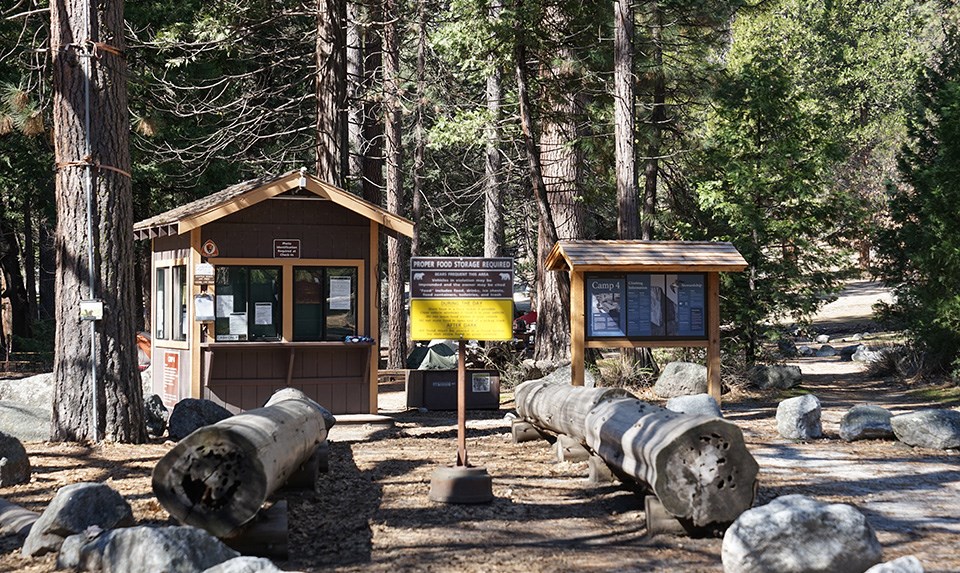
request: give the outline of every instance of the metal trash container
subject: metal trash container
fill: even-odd
[[[423,407],[429,410],[457,410],[457,370],[408,370],[406,380],[407,406],[412,408]],[[483,409],[498,410],[500,403],[500,373],[495,370],[466,370],[466,409]]]

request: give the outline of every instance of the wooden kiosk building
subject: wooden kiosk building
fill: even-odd
[[[154,390],[169,407],[184,398],[208,398],[235,412],[261,407],[277,388],[297,387],[335,414],[377,413],[379,298],[377,282],[380,234],[413,237],[413,223],[299,170],[276,177],[244,182],[135,224],[135,238],[151,240],[152,311],[152,369]]]
[[[572,385],[584,385],[585,348],[650,347],[706,347],[709,394],[720,404],[720,363],[719,272],[741,272],[748,266],[745,260],[732,244],[725,242],[704,242],[617,240],[562,240],[555,244],[545,263],[546,270],[570,272],[570,304]]]

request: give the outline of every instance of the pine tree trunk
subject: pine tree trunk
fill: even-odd
[[[4,287],[0,297],[8,299],[10,304],[10,324],[5,326],[5,331],[17,336],[30,337],[30,325],[29,302],[26,289],[21,271],[21,253],[17,236],[13,228],[4,217],[0,222],[0,269],[3,273]],[[8,343],[8,351],[14,350],[11,339]]]
[[[51,50],[54,74],[53,119],[57,170],[56,197],[58,220],[56,235],[57,344],[54,362],[55,391],[51,433],[53,441],[99,440],[140,443],[145,439],[142,392],[135,345],[132,210],[124,39],[123,3],[119,1],[100,2],[93,14],[88,0],[67,0],[51,4]],[[79,321],[81,299],[103,299],[104,319],[93,323]],[[89,69],[90,131],[85,134],[85,92]],[[92,210],[88,209],[85,187],[90,180]],[[102,42],[88,61],[82,54],[93,51],[91,42]],[[94,258],[89,268],[88,245],[92,245]],[[87,214],[92,218],[93,234],[88,233]]]
[[[665,97],[666,92],[663,68],[662,33],[662,15],[655,1],[652,6],[651,27],[650,32],[651,36],[650,49],[652,50],[653,68],[650,72],[652,79],[652,105],[649,123],[649,142],[646,153],[643,213],[641,221],[641,239],[652,240],[654,236],[654,222],[656,214],[659,165],[663,127],[666,120]]]
[[[362,197],[375,205],[382,205],[384,184],[384,123],[381,119],[383,107],[377,97],[366,97],[363,102],[362,135]],[[382,77],[383,44],[381,36],[382,24],[367,26],[363,46],[363,69],[365,89],[370,92],[376,90]],[[382,22],[383,18],[378,2],[372,2],[370,7],[371,13],[367,18],[373,22]]]
[[[538,285],[544,282],[543,262],[549,250],[557,241],[557,232],[543,176],[530,106],[526,53],[526,47],[523,40],[524,30],[522,24],[518,24],[515,42],[515,60],[520,121],[528,165],[528,172],[539,217],[538,246]],[[559,286],[553,290],[558,293],[558,298],[548,300],[538,295],[537,306],[537,339],[535,349],[535,359],[553,361],[569,357],[569,275],[562,273],[551,273],[550,280],[556,280]]]
[[[34,225],[32,204],[29,199],[25,199],[23,207],[24,249],[25,286],[26,290],[29,319],[31,323],[37,319],[36,251],[34,237]]]
[[[499,147],[502,91],[502,73],[499,64],[491,60],[492,70],[486,81],[486,100],[488,116],[484,134],[485,142],[484,213],[484,257],[500,257],[504,255],[505,234],[503,213],[502,182],[502,160]],[[488,10],[488,18],[494,23],[499,19],[502,8],[500,0],[492,0]]]
[[[629,0],[617,0],[614,5],[614,119],[618,215],[617,219],[619,239],[635,239],[639,237],[638,194],[634,139],[634,108],[635,104],[633,62],[633,45],[634,27],[632,6]]]
[[[358,194],[362,194],[363,162],[364,145],[363,140],[363,126],[364,122],[363,111],[363,88],[364,80],[363,51],[363,33],[360,21],[364,12],[358,1],[348,1],[346,7],[346,85],[348,166],[345,176],[346,189]]]
[[[346,109],[346,44],[344,24],[345,16],[344,2],[337,0],[317,0],[318,15],[316,48],[317,64],[317,98],[316,165],[318,178],[343,188],[346,169],[347,138],[345,113]]]
[[[423,177],[426,143],[426,137],[424,125],[425,87],[427,33],[424,6],[425,2],[419,2],[417,10],[418,26],[416,76],[416,97],[414,137],[413,186],[412,209],[411,215],[416,229],[419,229],[422,216],[423,202]],[[411,256],[420,256],[420,233],[415,231],[411,244]]]
[[[55,318],[56,296],[56,252],[54,246],[54,236],[51,235],[48,221],[44,220],[38,224],[39,230],[39,315],[42,321]]]
[[[400,83],[400,43],[399,38],[400,16],[398,0],[385,0],[384,47],[384,61],[385,121],[387,210],[401,215],[404,204],[402,164],[403,154],[401,135],[402,121],[399,97]],[[406,311],[404,307],[404,273],[407,263],[402,243],[397,238],[387,237],[389,340],[388,368],[399,369],[405,366],[407,344]]]

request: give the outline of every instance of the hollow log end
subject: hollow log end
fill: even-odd
[[[654,489],[667,511],[682,520],[688,520],[695,528],[732,523],[741,513],[753,506],[759,465],[747,449],[740,429],[732,423],[717,418],[689,430],[662,450],[657,460],[657,482]]]
[[[267,480],[258,458],[251,454],[249,445],[231,435],[202,429],[187,441],[183,441],[165,455],[154,468],[152,486],[155,496],[168,513],[181,523],[197,526],[219,537],[228,537],[257,515],[266,494]]]

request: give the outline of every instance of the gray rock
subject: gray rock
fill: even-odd
[[[807,440],[822,437],[821,414],[821,408],[819,400],[813,395],[804,395],[782,401],[778,406],[776,415],[777,427],[779,434],[786,439],[801,440]]]
[[[798,365],[755,365],[748,370],[747,376],[755,386],[762,390],[773,389],[785,390],[800,385],[802,378],[802,373]]]
[[[837,355],[837,350],[832,346],[828,344],[823,344],[815,353],[815,357],[832,357]]]
[[[938,449],[945,449],[960,448],[960,412],[954,410],[938,409],[929,409],[892,417],[891,423],[893,431],[897,439],[908,445]]]
[[[26,450],[18,438],[0,432],[0,487],[11,486],[16,484],[25,483],[30,480],[31,470],[29,459]]]
[[[89,571],[101,571],[105,573],[198,573],[239,556],[238,552],[226,546],[218,539],[201,529],[189,526],[152,527],[139,526],[107,531],[84,544],[81,540],[64,543],[69,549],[69,554],[58,560],[58,566],[63,560],[63,567]],[[80,542],[80,548],[75,547]]]
[[[25,378],[0,380],[0,431],[24,441],[43,441],[49,439],[52,408],[53,382],[53,373],[46,373]]]
[[[221,406],[209,400],[188,398],[178,401],[169,417],[168,426],[168,433],[171,440],[179,441],[194,431],[202,427],[216,423],[231,416],[230,412]]]
[[[0,380],[0,400],[14,402],[34,407],[51,409],[52,405],[54,378],[52,373],[45,373],[24,378]]]
[[[572,369],[570,363],[567,363],[555,368],[547,374],[537,379],[543,382],[552,383],[556,382],[570,384],[572,379]],[[595,377],[590,370],[585,370],[584,387],[596,387],[596,382]],[[537,362],[537,369],[545,368],[544,361]]]
[[[166,430],[169,413],[160,396],[156,394],[149,394],[144,400],[145,422],[149,436],[157,437],[162,436]]]
[[[248,556],[241,556],[224,562],[207,569],[202,573],[282,573],[282,570],[276,567],[270,559]]]
[[[778,353],[779,351],[780,355],[786,358],[792,358],[797,356],[797,347],[793,340],[787,339],[781,339],[777,341]]]
[[[924,573],[924,569],[920,561],[913,555],[898,558],[891,561],[875,565],[864,573]]]
[[[852,355],[863,345],[849,345],[841,348],[840,347],[839,354],[841,361],[852,361]]]
[[[37,556],[58,550],[66,537],[86,531],[91,526],[107,529],[118,527],[126,527],[133,524],[133,517],[131,508],[121,495],[105,484],[93,483],[79,483],[60,488],[50,503],[34,524],[23,545],[22,551],[25,556]]]
[[[867,364],[883,360],[887,351],[881,348],[876,349],[863,345],[859,345],[856,350],[851,356],[852,361]]]
[[[809,346],[805,345],[801,345],[798,349],[798,355],[804,357],[811,357],[815,355],[816,351]]]
[[[671,398],[679,396],[702,394],[708,392],[707,369],[703,365],[685,362],[671,362],[666,365],[656,382],[654,388],[655,394],[661,398]]]
[[[724,573],[820,573],[861,572],[880,561],[882,550],[874,532],[861,512],[847,504],[826,504],[802,495],[791,495],[778,498],[766,505],[745,511],[726,531],[722,543],[722,560]]]
[[[881,407],[869,405],[857,405],[850,409],[841,419],[839,435],[844,441],[851,441],[863,439],[894,439],[894,435],[891,423],[892,413]]]
[[[819,335],[815,337],[814,342],[818,343],[819,344],[825,344],[829,342],[830,340],[830,336],[828,335]]]
[[[666,409],[676,412],[692,415],[701,415],[711,417],[722,417],[721,409],[714,398],[708,394],[699,394],[688,396],[677,396],[666,401]]]

